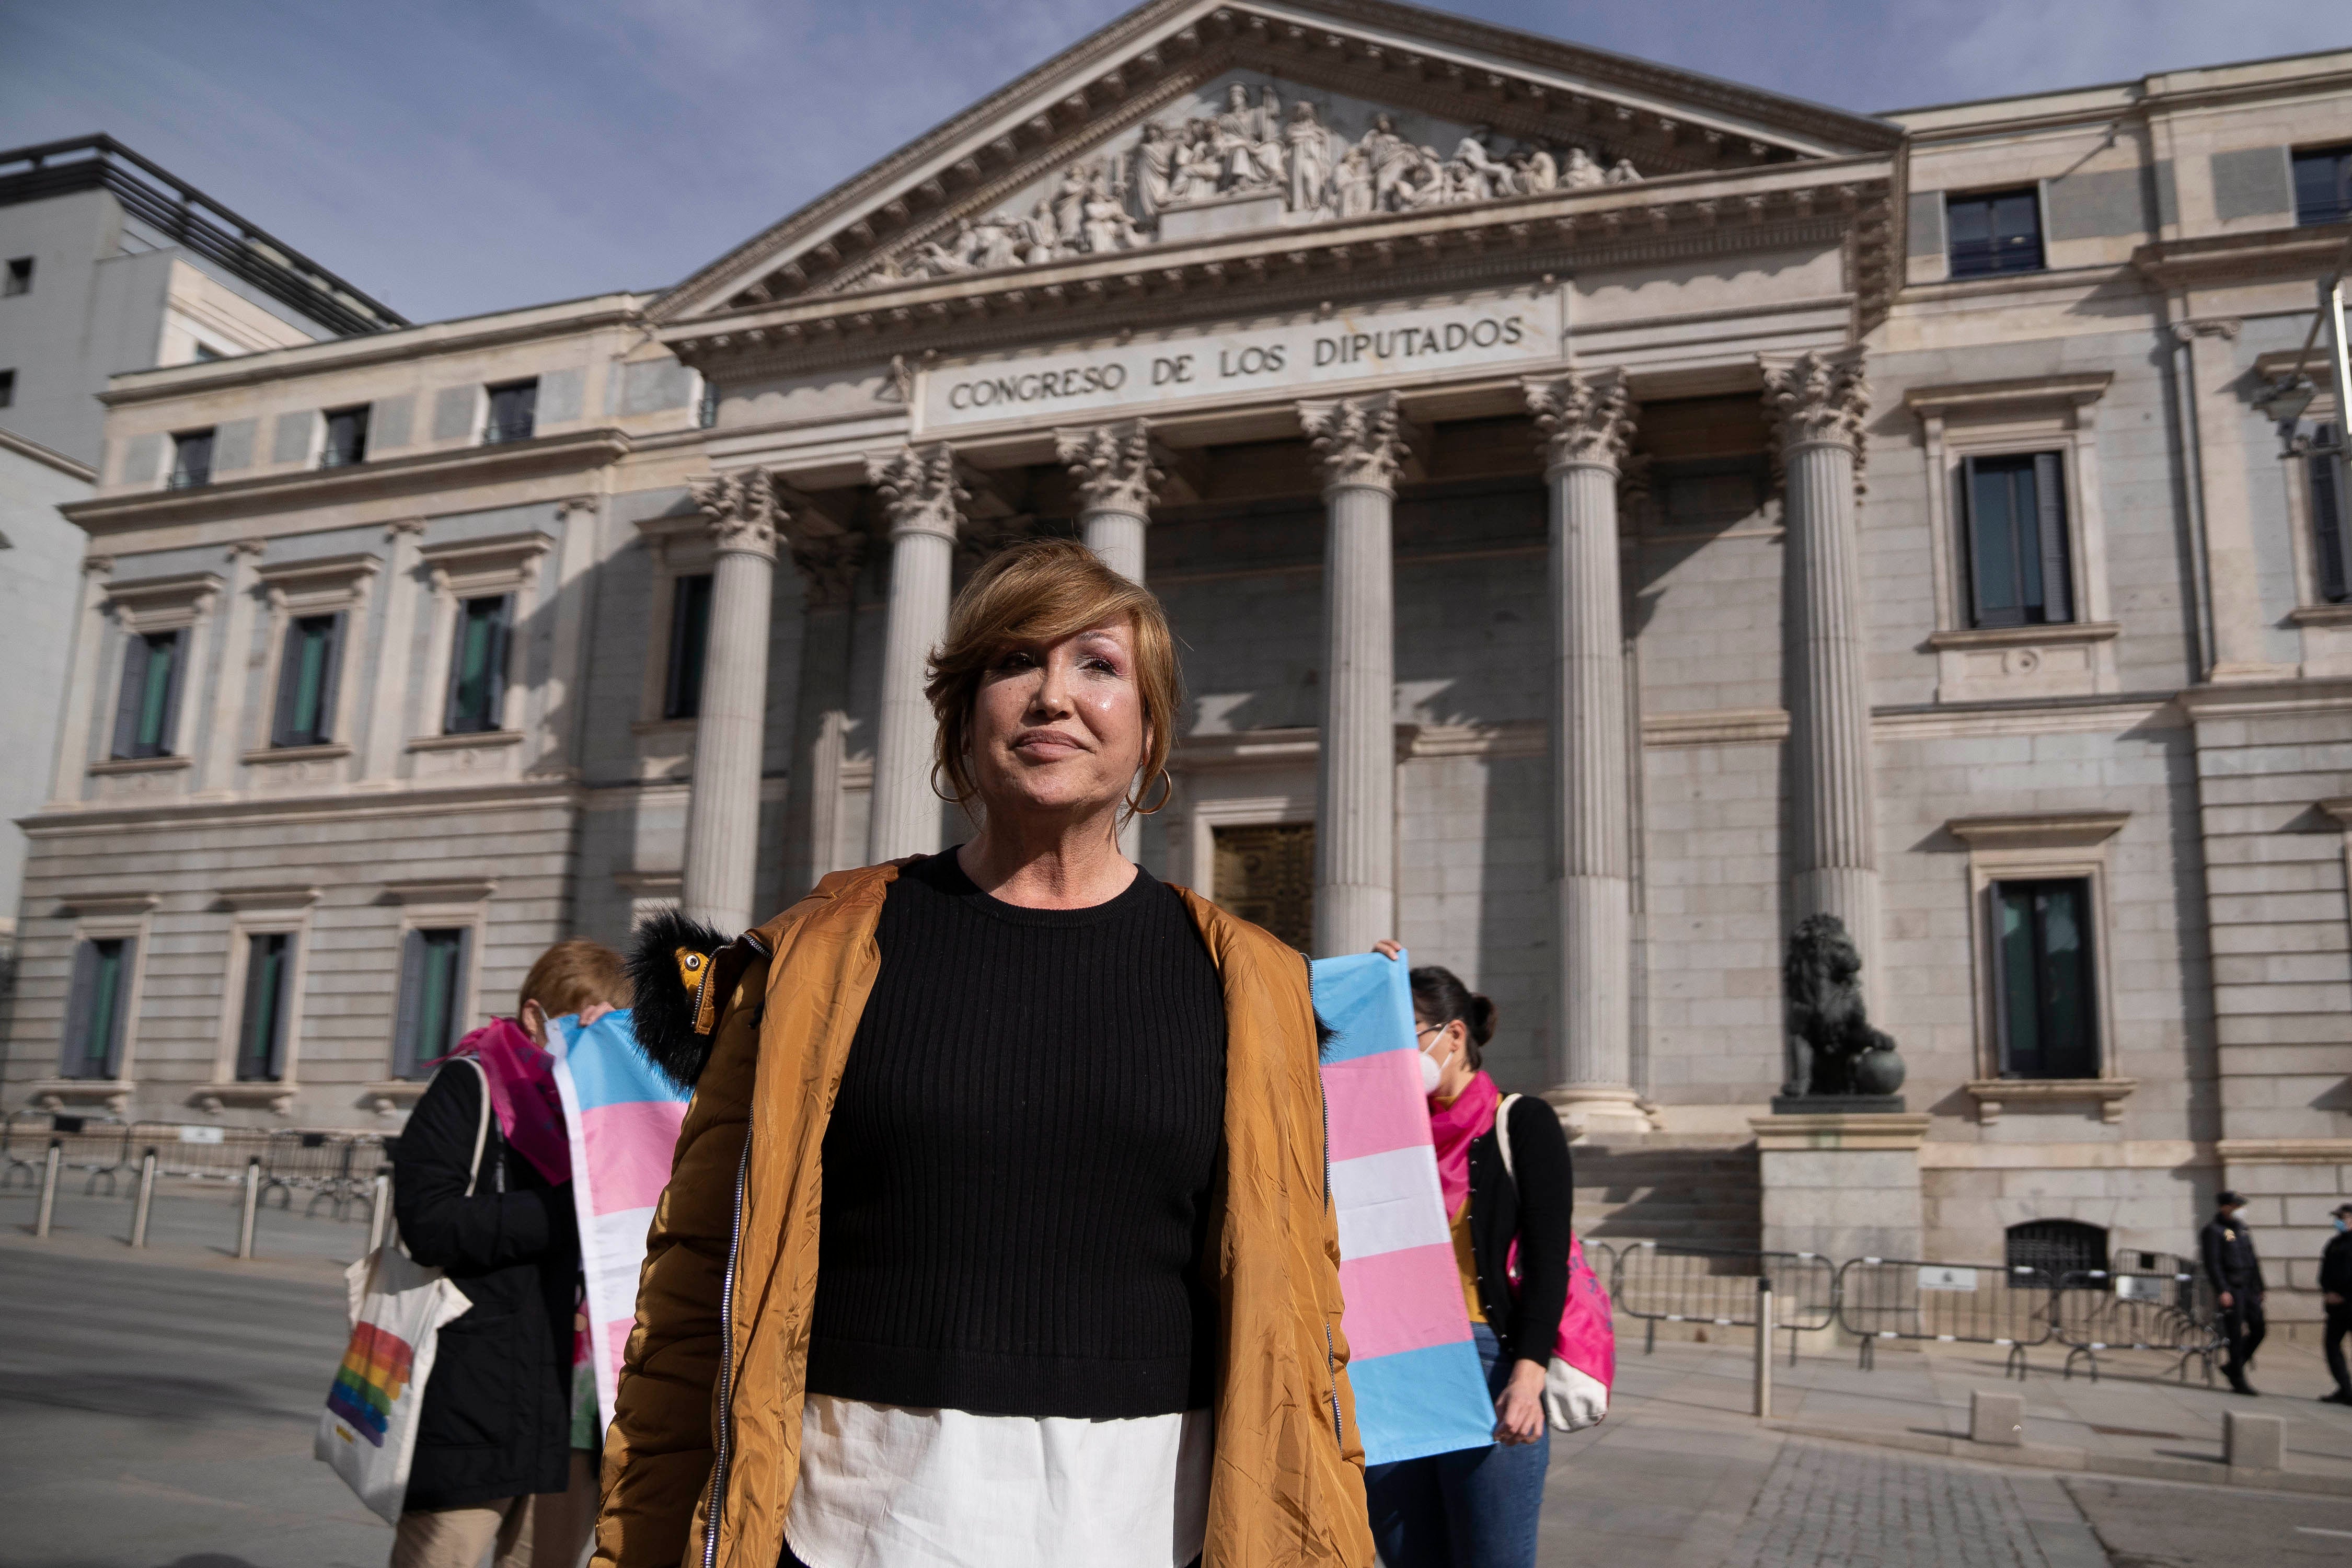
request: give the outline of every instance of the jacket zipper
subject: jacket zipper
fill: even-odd
[[[1327,1348],[1327,1379],[1334,1424],[1335,1440],[1344,1452],[1344,1440],[1339,1403],[1337,1396],[1336,1370],[1336,1352],[1328,1318],[1325,1326]],[[1330,1159],[1328,1144],[1328,1098],[1324,1095],[1318,1082],[1318,1100],[1321,1108],[1323,1137],[1323,1199],[1328,1215],[1330,1210]]]
[[[711,1499],[706,1523],[705,1568],[715,1568],[731,1454],[731,1410],[733,1341],[732,1298],[740,1255],[745,1184],[751,1138],[751,1115],[747,1110],[745,1138],[734,1189],[730,1247],[722,1281],[721,1314],[722,1352],[719,1389],[719,1417],[711,1487]]]

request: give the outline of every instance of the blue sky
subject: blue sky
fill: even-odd
[[[1121,12],[1121,0],[1042,0],[981,5],[901,0],[389,0],[369,5],[274,0],[0,0],[0,147],[106,131],[419,321],[674,280]],[[1451,9],[1495,22],[1864,111],[2126,79],[2155,70],[2352,45],[2352,10],[2294,0],[1674,0],[1584,6],[1518,0],[1459,0]]]

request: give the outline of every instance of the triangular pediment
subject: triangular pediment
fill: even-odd
[[[656,321],[677,324],[794,300],[1139,253],[1214,237],[1291,231],[1687,175],[1722,174],[1889,152],[1901,139],[1896,127],[1753,89],[1411,6],[1351,0],[1269,5],[1152,0],[748,241],[669,291],[653,308]]]

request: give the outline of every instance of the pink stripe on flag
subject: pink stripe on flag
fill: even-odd
[[[1406,1147],[1430,1145],[1432,1138],[1414,1050],[1402,1049],[1357,1058],[1326,1066],[1322,1070],[1329,1118],[1329,1154],[1334,1163]]]
[[[1470,1337],[1468,1316],[1451,1243],[1393,1251],[1341,1262],[1341,1289],[1346,1305],[1343,1322],[1352,1359],[1361,1359],[1467,1341]]]
[[[655,1206],[671,1174],[674,1149],[687,1106],[676,1101],[634,1101],[585,1110],[581,1114],[583,1140],[593,1176],[589,1188],[597,1215]]]

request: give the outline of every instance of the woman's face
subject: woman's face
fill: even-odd
[[[984,677],[975,700],[971,744],[971,768],[982,803],[990,816],[1081,816],[1117,808],[1140,766],[1151,738],[1137,676],[1132,628],[1123,621],[1093,626],[1055,642],[1018,645],[1001,654]]]

